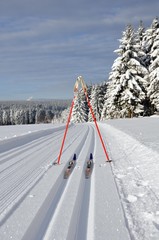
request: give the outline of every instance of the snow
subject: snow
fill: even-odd
[[[54,125],[52,124],[29,124],[27,125],[18,125],[18,127],[13,125],[9,126],[0,126],[0,140],[9,139],[14,137],[21,136],[32,133],[33,132],[54,128]]]
[[[141,118],[137,119],[131,119],[107,121],[107,127],[103,124],[107,132],[108,147],[113,159],[114,157],[113,166],[113,171],[116,179],[120,194],[124,210],[130,229],[131,235],[133,239],[159,239],[159,228],[156,227],[157,220],[154,221],[152,218],[146,219],[143,217],[151,213],[155,216],[158,211],[159,193],[158,195],[159,189],[158,178],[159,166],[158,162],[159,156],[159,139],[158,122],[158,118]],[[119,130],[114,131],[116,127]]]
[[[123,119],[115,120],[117,119],[111,120],[107,120],[107,122],[106,123],[126,133],[136,139],[141,143],[142,143],[155,151],[158,151],[159,153],[159,132],[158,125],[159,117],[158,115],[154,115],[150,117],[152,118],[147,117],[143,118]]]
[[[109,155],[112,163],[106,163],[106,158],[95,127],[93,123],[75,124],[70,125],[66,139],[60,165],[52,165],[58,156],[64,131],[64,125],[41,124],[37,125],[23,125],[0,127],[1,138],[0,147],[0,239],[6,240],[10,239],[23,240],[39,239],[49,240],[53,239],[60,240],[68,239],[115,240],[159,240],[159,166],[158,162],[159,156],[159,142],[158,117],[147,118],[108,120],[104,122],[99,122],[99,127]],[[77,163],[72,173],[68,179],[63,179],[64,171],[67,165],[68,161],[72,159],[74,153],[77,153]],[[93,154],[94,168],[90,179],[85,179],[84,172],[91,151]]]

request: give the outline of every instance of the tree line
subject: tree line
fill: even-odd
[[[58,118],[59,120],[61,118],[61,114],[65,108],[66,110],[70,104],[70,100],[51,100],[49,101],[44,100],[40,101],[1,101],[0,104],[0,125],[7,125],[28,124],[32,124],[58,122]]]

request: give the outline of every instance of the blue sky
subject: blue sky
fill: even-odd
[[[0,0],[0,100],[12,100],[27,99],[33,96],[33,99],[44,98],[64,99],[73,97],[73,88],[76,78],[80,75],[84,76],[86,84],[102,82],[108,78],[114,60],[117,56],[113,51],[119,47],[119,40],[127,24],[132,24],[136,29],[142,19],[146,28],[150,26],[154,18],[158,16],[159,0],[77,0]]]

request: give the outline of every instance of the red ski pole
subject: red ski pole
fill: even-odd
[[[67,122],[65,130],[64,135],[62,142],[61,148],[60,149],[60,153],[59,154],[57,163],[60,164],[60,161],[63,149],[66,137],[69,125],[71,117],[74,104],[75,97],[74,95],[74,98],[73,98],[70,110]]]

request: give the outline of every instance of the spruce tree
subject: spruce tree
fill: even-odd
[[[153,113],[153,110],[159,112],[159,25],[158,18],[155,18],[152,23],[151,27],[149,30],[150,33],[151,31],[151,42],[150,57],[151,59],[149,69],[150,74],[149,75],[149,80],[150,80],[148,88],[148,95],[154,108],[151,108],[151,112]]]
[[[106,118],[110,118],[129,117],[143,115],[144,109],[144,103],[145,95],[146,91],[144,86],[146,86],[147,82],[145,76],[147,77],[148,72],[146,68],[142,63],[138,54],[137,45],[134,31],[131,25],[128,25],[126,29],[123,33],[122,40],[121,38],[120,43],[119,49],[115,51],[119,56],[114,62],[111,73],[110,74],[108,88],[107,92],[105,96],[105,102],[102,114],[102,119]]]
[[[4,124],[3,123],[3,116],[2,118],[3,114],[1,107],[0,109],[0,125]]]
[[[99,121],[101,119],[101,115],[104,103],[104,97],[106,90],[106,83],[102,83],[104,84],[95,85],[92,87],[91,98],[90,102],[95,116],[97,121]],[[88,121],[93,121],[91,112],[89,110]]]
[[[73,108],[71,121],[75,123],[80,123],[87,122],[88,120],[88,110],[86,106],[86,100],[83,90],[80,90],[78,93],[74,103],[74,108]]]

